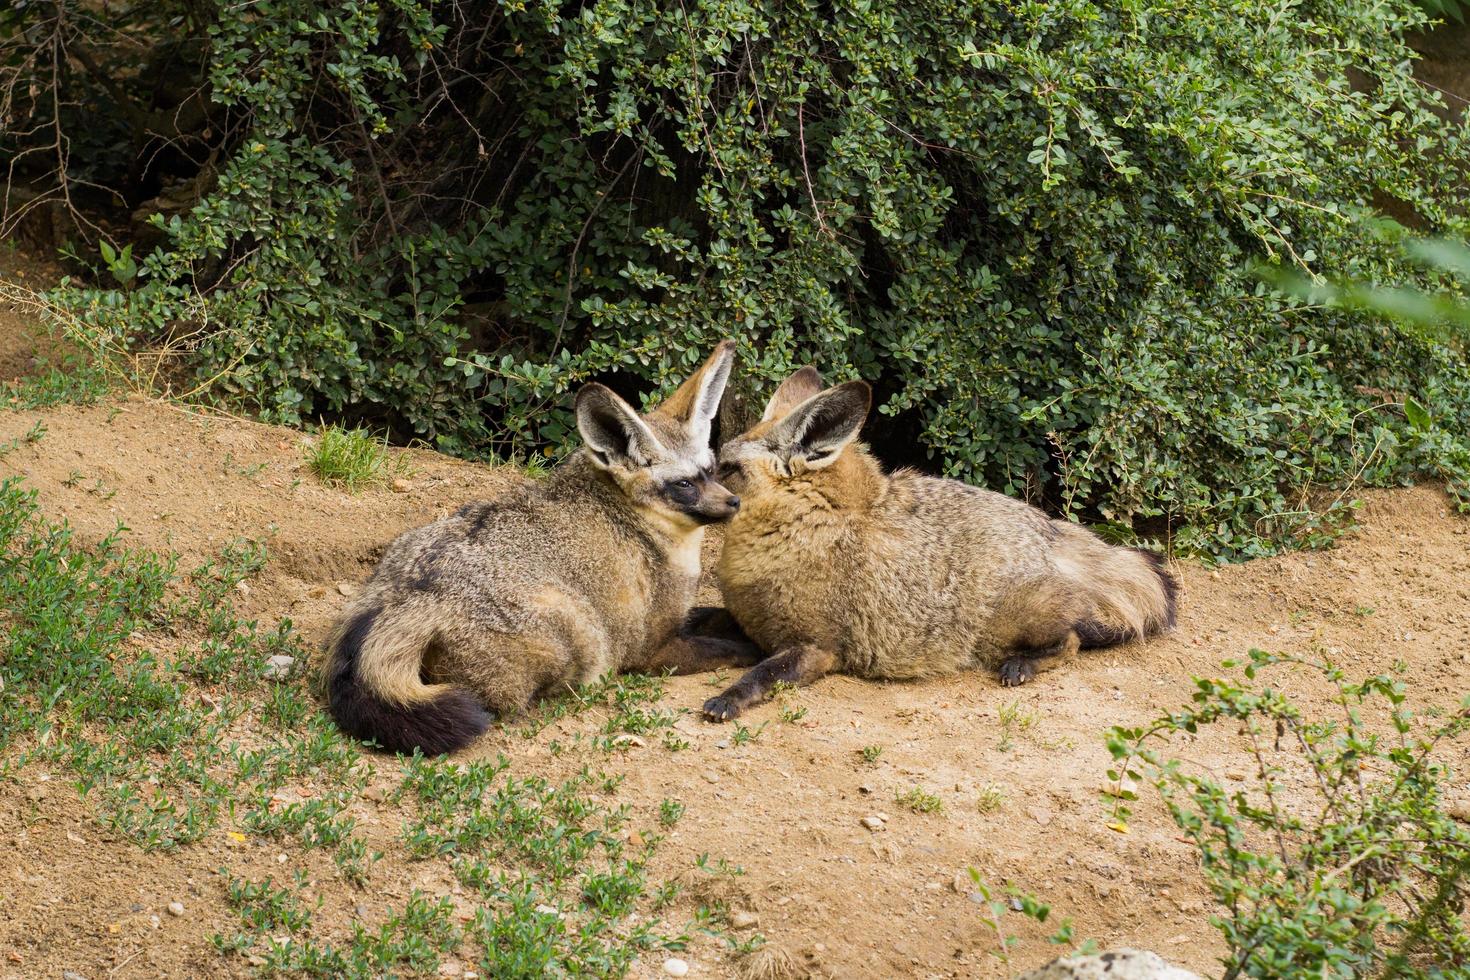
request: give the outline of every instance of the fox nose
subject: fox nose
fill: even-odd
[[[741,498],[737,495],[731,495],[726,502],[730,510],[734,511],[739,509],[741,501]]]

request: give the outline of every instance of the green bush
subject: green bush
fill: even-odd
[[[1197,677],[1194,704],[1138,729],[1113,728],[1108,743],[1115,761],[1114,819],[1126,819],[1134,792],[1123,776],[1144,779],[1159,790],[1177,826],[1199,851],[1203,875],[1220,908],[1210,920],[1226,940],[1225,980],[1242,976],[1268,978],[1461,977],[1470,958],[1470,933],[1463,911],[1470,888],[1470,831],[1450,816],[1441,792],[1455,781],[1441,761],[1455,740],[1470,730],[1470,697],[1448,717],[1434,707],[1419,717],[1406,705],[1405,683],[1385,673],[1354,684],[1329,662],[1309,662],[1253,650],[1244,670],[1247,681],[1283,664],[1321,674],[1332,684],[1337,704],[1332,718],[1310,719],[1282,689]],[[1212,728],[1237,735],[1240,752],[1251,760],[1251,776],[1234,787],[1165,752],[1173,736],[1191,738]]]
[[[1317,274],[1394,282],[1427,278],[1364,228],[1375,202],[1394,200],[1438,232],[1462,233],[1452,188],[1469,157],[1463,131],[1437,116],[1438,95],[1413,81],[1402,32],[1427,16],[1412,1],[1290,3],[887,0],[831,5],[802,0],[671,4],[636,0],[584,3],[273,0],[218,7],[163,0],[89,14],[144,44],[94,46],[96,71],[61,75],[66,95],[51,109],[41,20],[66,4],[29,3],[0,17],[31,30],[8,41],[10,80],[33,73],[38,130],[0,145],[17,153],[51,139],[48,112],[89,140],[137,154],[86,180],[124,188],[131,205],[156,189],[134,173],[165,168],[190,203],[143,202],[159,245],[117,276],[119,290],[69,289],[63,297],[109,345],[176,344],[189,371],[278,421],[342,415],[463,452],[520,453],[569,441],[568,389],[595,375],[647,393],[665,388],[722,336],[740,337],[745,393],[757,392],[803,361],[877,383],[884,440],[920,446],[947,473],[1103,520],[1174,527],[1175,545],[1237,557],[1320,539],[1343,514],[1349,484],[1398,481],[1426,472],[1421,434],[1402,414],[1406,398],[1431,407],[1441,437],[1462,450],[1470,428],[1470,383],[1463,350],[1361,312],[1319,308],[1273,291],[1244,271],[1253,259]],[[191,84],[208,110],[161,153],[158,120],[182,129]],[[147,43],[172,53],[172,88],[140,68]],[[1456,464],[1447,475],[1465,500],[1470,472]],[[102,36],[104,26],[74,18],[68,30]],[[110,121],[87,130],[78,105]],[[43,172],[52,158],[37,152],[25,164]]]

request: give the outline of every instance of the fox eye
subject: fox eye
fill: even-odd
[[[693,490],[693,484],[690,480],[684,479],[674,481],[670,484],[671,488],[681,490]]]

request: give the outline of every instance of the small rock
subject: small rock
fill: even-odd
[[[1243,781],[1247,778],[1244,772],[1237,770],[1231,770],[1226,773],[1227,778],[1234,781]]]
[[[1098,954],[1064,956],[1046,965],[1019,976],[1016,980],[1200,980],[1197,974],[1173,966],[1152,952],[1122,948]]]
[[[614,746],[637,747],[644,747],[648,744],[644,739],[637,735],[625,734],[620,734],[613,739]]]
[[[151,928],[155,930],[159,929],[161,926],[161,918],[155,914],[154,915],[150,915],[149,920]]]
[[[460,963],[453,961],[446,961],[440,965],[438,972],[440,976],[457,977],[461,976],[463,972],[463,968]]]
[[[169,914],[175,917],[182,917],[185,913],[185,907],[181,902],[175,901],[167,904],[167,910]]]
[[[62,971],[62,980],[86,980],[86,978],[82,975],[73,971]]]
[[[390,790],[388,786],[384,784],[376,784],[366,788],[363,792],[363,797],[368,800],[374,802],[382,802],[386,800],[390,794]]]
[[[1009,899],[1009,907],[1014,911],[1022,911],[1024,907],[1024,902],[1018,897],[1014,896]]]
[[[885,822],[879,817],[875,815],[872,815],[861,818],[860,823],[869,830],[875,832],[883,829]]]
[[[1054,820],[1054,812],[1045,806],[1029,806],[1026,811],[1030,817],[1041,826],[1047,826]]]
[[[859,793],[866,795],[870,795],[875,792],[875,788],[869,784],[863,784],[859,786]]]
[[[973,881],[967,869],[959,869],[954,874],[951,884],[954,891],[961,894],[967,894],[973,890]]]
[[[663,967],[666,974],[676,977],[682,977],[687,975],[689,971],[689,966],[687,962],[678,958],[670,958],[664,961]]]
[[[728,749],[731,744],[729,740],[722,740],[716,743],[715,742],[715,747],[721,749]]]
[[[1456,804],[1448,807],[1446,812],[1450,818],[1460,822],[1470,824],[1470,805],[1464,804]]]
[[[750,928],[756,925],[758,921],[758,917],[754,913],[744,910],[738,910],[731,917],[731,923],[732,927],[738,930]]]
[[[339,582],[336,586],[338,592],[345,597],[351,597],[357,591],[357,587],[351,583],[343,582]]]
[[[296,662],[295,658],[289,655],[279,654],[269,658],[263,675],[267,680],[280,681],[288,679]]]
[[[235,587],[237,591],[244,595],[249,596],[251,589],[248,582],[242,579],[237,582]]]
[[[408,480],[401,478],[395,478],[390,482],[390,487],[393,492],[400,493],[407,493],[412,489],[412,485]]]
[[[702,775],[705,780],[710,783],[718,783],[720,779],[719,774],[711,770],[707,770]]]

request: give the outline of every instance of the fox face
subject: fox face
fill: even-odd
[[[811,479],[839,462],[862,428],[871,404],[871,389],[865,381],[852,381],[825,390],[819,373],[810,366],[802,368],[782,383],[768,403],[759,424],[725,444],[720,450],[718,476],[725,485],[752,500],[767,494],[780,492],[797,478]]]
[[[715,478],[716,460],[709,446],[710,430],[733,363],[734,343],[726,340],[690,378],[652,412],[642,416],[609,388],[594,382],[583,387],[576,396],[575,411],[578,428],[592,463],[606,473],[643,514],[677,531],[729,520],[740,507],[740,498]]]

